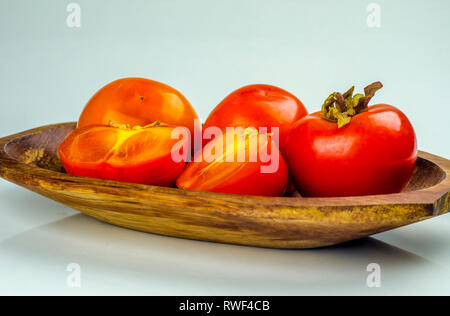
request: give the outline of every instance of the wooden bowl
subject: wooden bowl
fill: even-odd
[[[162,187],[150,186],[72,176],[65,173],[56,152],[59,144],[74,127],[76,123],[62,123],[38,128],[0,139],[0,176],[19,185],[108,223],[136,230],[177,237],[234,244],[276,248],[312,248],[332,245],[382,232],[440,215],[449,212],[450,161],[421,151],[414,174],[404,192],[397,194],[357,197],[331,198],[316,198],[284,197],[274,198],[191,191]]]

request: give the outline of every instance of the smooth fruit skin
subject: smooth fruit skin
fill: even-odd
[[[170,137],[173,127],[152,127],[139,131],[126,131],[111,127],[90,125],[82,128],[77,128],[68,135],[58,148],[58,154],[67,173],[72,175],[118,181],[169,187],[174,186],[176,179],[184,170],[187,152],[184,156],[184,161],[176,162],[172,159],[172,151],[177,140]]]
[[[248,161],[244,162],[228,162],[224,158],[222,162],[195,161],[189,162],[187,166],[176,182],[177,186],[182,189],[223,193],[249,195],[264,196],[282,196],[286,190],[288,178],[288,171],[287,166],[276,145],[271,139],[269,135],[265,134],[260,136],[266,145],[270,143],[269,152],[273,155],[278,157],[279,164],[275,172],[269,173],[261,173],[261,167],[263,164],[259,158],[253,162]],[[249,151],[248,143],[245,148],[238,145],[234,152],[245,150],[247,156]],[[221,141],[221,137],[212,141],[204,147],[215,146],[216,142]],[[264,147],[258,147],[261,151]],[[203,153],[197,152],[197,156]]]
[[[352,118],[349,124],[339,129],[336,123],[323,119],[320,112],[309,115],[295,123],[289,136],[285,157],[291,174],[298,190],[303,196],[314,197],[333,197],[356,196],[396,193],[400,192],[406,185],[413,173],[417,156],[417,143],[415,133],[411,124],[405,115],[395,107],[383,104],[370,106],[368,111],[358,114]]]
[[[210,114],[203,127],[204,130],[209,127],[219,127],[224,133],[227,127],[253,127],[257,129],[261,127],[266,127],[270,133],[270,127],[278,127],[280,133],[279,137],[281,151],[283,152],[285,142],[291,126],[291,124],[308,114],[306,109],[302,102],[292,94],[282,89],[275,86],[260,84],[255,84],[242,87],[228,95],[224,100],[220,102]]]
[[[111,82],[99,90],[89,101],[86,105],[78,121],[78,127],[82,127],[90,125],[108,125],[109,121],[117,123],[128,124],[132,127],[136,125],[143,126],[150,124],[156,121],[160,121],[169,125],[187,127],[190,131],[193,140],[195,130],[201,131],[200,121],[194,121],[199,117],[188,100],[177,90],[165,84],[155,81],[143,78],[125,78]]]

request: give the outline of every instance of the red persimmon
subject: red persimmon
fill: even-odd
[[[193,161],[189,163],[184,171],[177,180],[176,185],[182,189],[239,194],[268,196],[282,196],[287,188],[288,172],[286,164],[277,147],[268,134],[260,134],[254,129],[237,128],[232,135],[230,131],[217,137],[206,145],[203,149],[203,156],[201,151],[197,152]]]
[[[417,146],[415,132],[407,117],[398,109],[390,105],[380,104],[368,107],[368,103],[376,90],[382,87],[381,83],[375,83],[365,88],[366,95],[353,95],[353,88],[344,94],[334,93],[326,100],[321,112],[314,113],[305,117],[294,124],[288,139],[285,157],[297,188],[303,196],[322,197],[356,196],[395,193],[399,192],[405,187],[413,172],[417,156]]]
[[[279,128],[280,146],[281,151],[283,152],[285,142],[292,123],[307,115],[307,111],[302,102],[292,94],[280,88],[274,86],[261,84],[256,84],[243,87],[233,92],[217,105],[205,122],[203,129],[210,127],[219,127],[224,133],[227,127],[252,127],[258,129],[264,126],[270,133],[273,126]]]

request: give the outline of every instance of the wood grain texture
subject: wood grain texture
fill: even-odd
[[[125,183],[72,176],[65,173],[56,153],[58,145],[74,127],[76,123],[62,123],[38,128],[0,139],[0,176],[19,185],[108,223],[136,230],[183,238],[273,248],[312,248],[332,245],[382,232],[449,212],[450,164],[448,160],[421,151],[414,174],[404,193],[359,197],[331,198],[315,198],[287,197],[273,198],[190,191],[177,189]]]

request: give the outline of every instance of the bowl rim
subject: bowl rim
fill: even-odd
[[[149,197],[159,194],[167,196],[174,196],[199,197],[222,200],[240,202],[269,205],[277,205],[291,207],[327,207],[379,205],[406,204],[433,204],[447,195],[444,199],[448,204],[448,195],[450,188],[450,160],[422,151],[418,151],[418,157],[431,162],[443,170],[444,176],[438,184],[419,190],[390,194],[349,197],[267,197],[185,190],[181,189],[129,183],[75,176],[39,167],[22,162],[8,154],[7,149],[10,143],[17,141],[26,136],[30,136],[51,129],[63,127],[75,127],[77,122],[67,122],[42,126],[0,138],[0,176],[15,183],[13,173],[19,170],[38,182],[40,186],[45,186],[45,182],[49,181],[76,187],[76,184],[91,185],[99,188],[103,187],[114,188],[120,190],[138,191],[142,194],[149,193]]]

